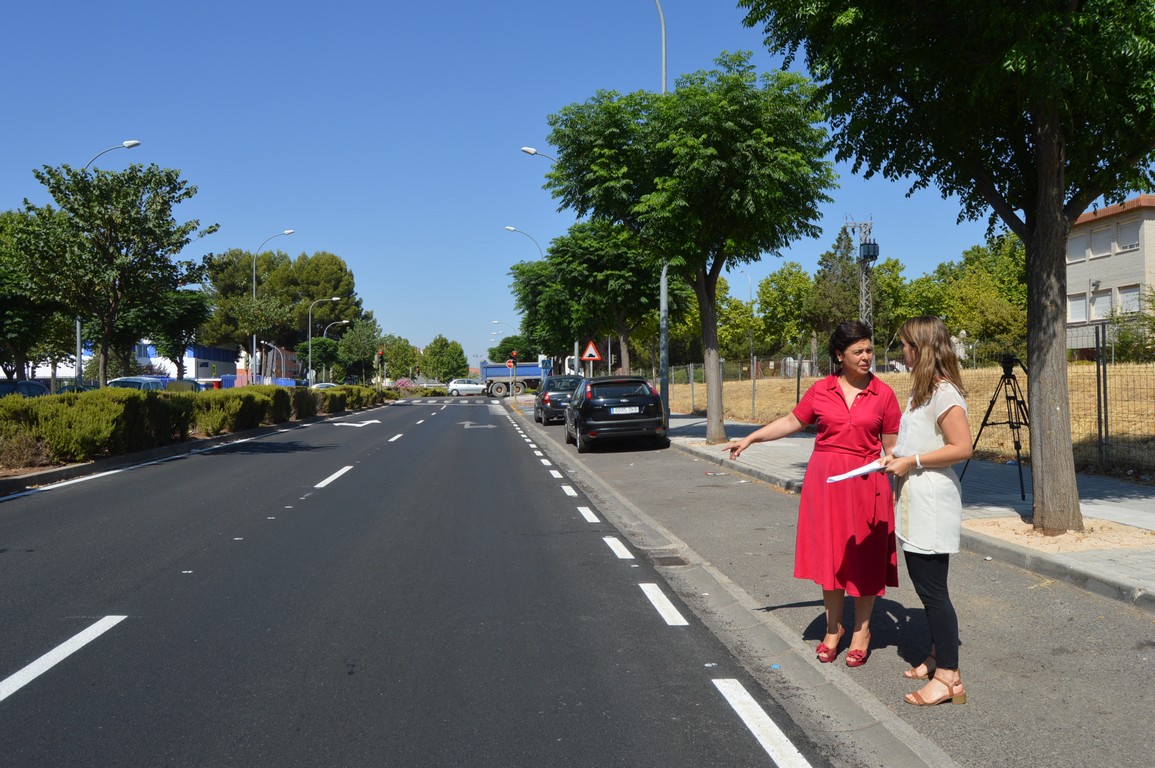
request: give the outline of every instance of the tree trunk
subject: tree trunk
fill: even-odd
[[[699,270],[694,283],[694,287],[698,300],[701,323],[707,396],[707,423],[706,440],[707,444],[719,444],[727,441],[724,422],[722,381],[720,375],[718,346],[716,294],[709,288],[713,285],[706,270]]]
[[[1058,535],[1069,530],[1082,531],[1083,527],[1072,449],[1066,342],[1066,277],[1065,242],[1069,227],[1063,208],[1065,148],[1055,120],[1039,119],[1036,130],[1037,144],[1038,194],[1035,212],[1025,211],[1028,221],[1026,242],[1028,303],[1028,384],[1030,449],[1033,481],[1033,525],[1045,534]]]

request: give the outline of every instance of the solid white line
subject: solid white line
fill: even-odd
[[[651,603],[668,625],[673,626],[685,626],[689,624],[655,583],[643,583],[639,585]]]
[[[344,467],[314,486],[316,488],[323,488],[325,487],[353,468],[351,465]]]
[[[596,523],[600,522],[599,520],[589,507],[584,506],[580,506],[577,508],[585,520],[590,523]]]
[[[9,677],[0,682],[0,702],[90,642],[94,640],[120,622],[128,616],[106,616],[89,627]]]
[[[403,433],[400,433],[389,439],[388,442],[393,442],[399,439],[403,436]]]
[[[578,496],[577,492],[570,486],[566,485],[561,486],[564,493],[568,496],[574,497]]]
[[[810,768],[810,764],[792,743],[751,696],[740,682],[734,679],[715,679],[713,682],[777,766],[781,768]]]
[[[634,559],[633,554],[615,537],[611,536],[607,536],[602,539],[620,560]]]

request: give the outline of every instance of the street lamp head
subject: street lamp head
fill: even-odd
[[[287,229],[282,232],[283,235],[290,235],[294,234],[295,230],[291,229]]]
[[[519,231],[513,226],[505,226],[504,229],[511,232],[514,232]]]
[[[340,297],[333,297],[328,300],[334,302],[340,301]]]
[[[127,140],[122,143],[122,147],[128,149],[136,147],[142,143],[138,140]]]
[[[521,151],[529,155],[534,155],[538,153],[536,148],[530,147],[521,147]]]

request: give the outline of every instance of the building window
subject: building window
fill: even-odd
[[[1112,253],[1113,228],[1102,228],[1091,232],[1091,257],[1094,258],[1108,256]]]
[[[1136,220],[1120,223],[1119,227],[1118,246],[1118,251],[1133,250],[1139,248],[1140,244],[1140,230],[1141,222],[1137,218]]]
[[[1107,319],[1111,316],[1112,304],[1112,293],[1110,290],[1094,291],[1091,296],[1090,313],[1089,319],[1093,321]]]
[[[1085,261],[1088,242],[1088,237],[1085,233],[1080,235],[1069,237],[1067,243],[1067,262],[1071,263]]]
[[[1086,294],[1076,294],[1068,297],[1068,323],[1075,323],[1086,322],[1087,318],[1087,298]]]
[[[1129,286],[1122,286],[1118,289],[1119,295],[1119,308],[1121,313],[1136,313],[1141,311],[1140,289],[1139,285],[1133,285]]]

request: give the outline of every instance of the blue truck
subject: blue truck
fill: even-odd
[[[510,365],[512,361],[496,362],[482,361],[480,365],[480,378],[485,387],[484,393],[489,396],[504,397],[511,393],[516,395],[522,393],[527,389],[535,389],[539,387],[543,379],[550,375],[552,362],[549,358],[544,358],[536,362],[516,362]]]

